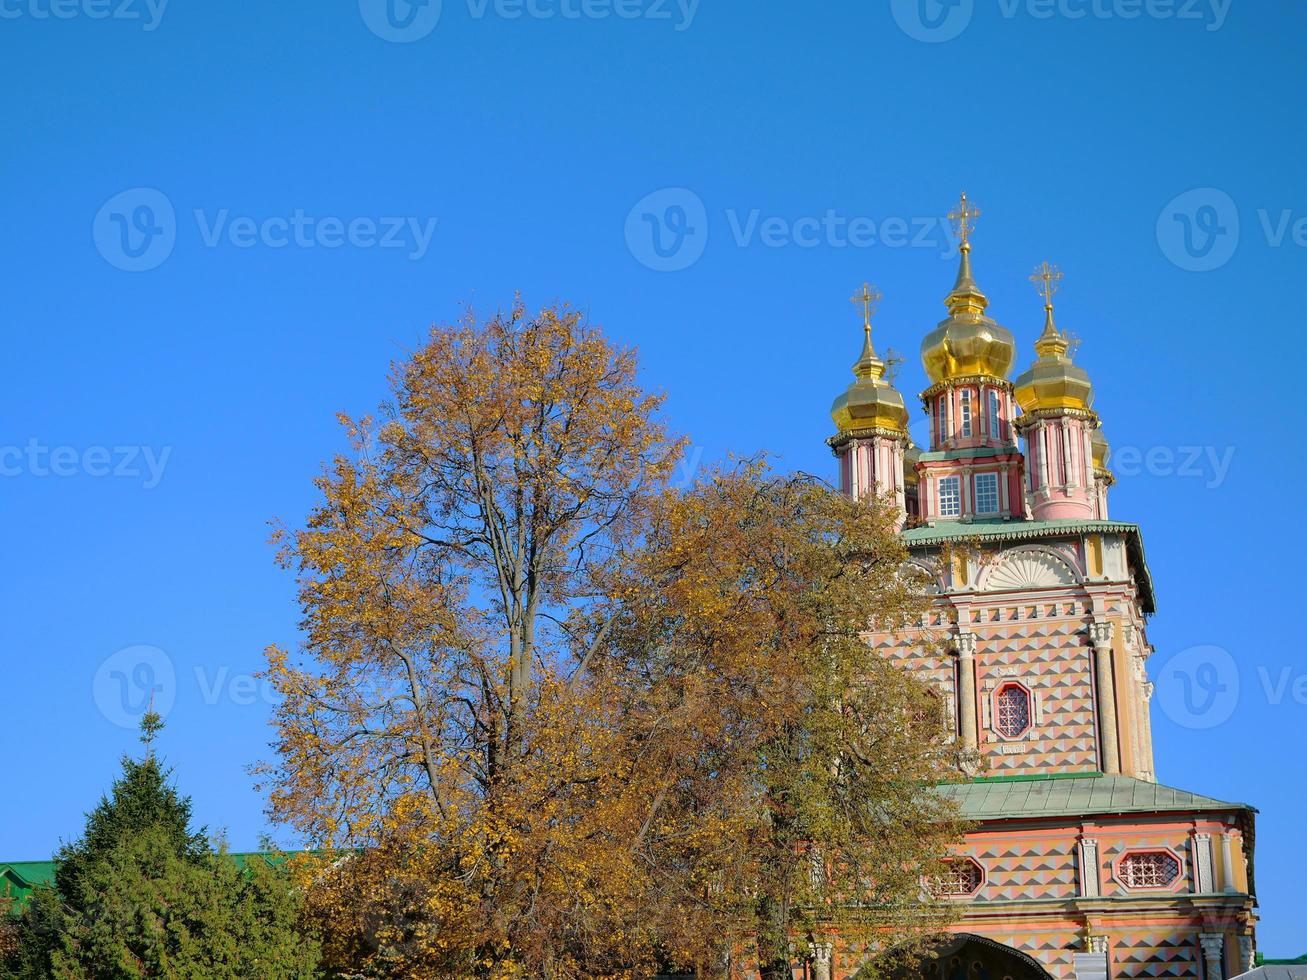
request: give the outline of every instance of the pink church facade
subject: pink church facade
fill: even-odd
[[[1139,527],[1108,516],[1108,455],[1088,376],[1070,357],[1071,344],[1054,323],[1052,297],[1059,274],[1046,265],[1033,277],[1045,292],[1045,322],[1031,367],[1009,381],[1017,350],[1012,333],[992,319],[971,271],[970,223],[976,214],[963,199],[961,269],[946,302],[949,314],[922,342],[922,360],[931,384],[920,396],[929,425],[929,446],[914,447],[907,431],[907,410],[872,345],[869,312],[855,382],[835,401],[833,449],[845,493],[896,500],[913,565],[932,583],[935,605],[918,631],[874,634],[869,641],[937,690],[951,736],[979,763],[971,780],[946,788],[975,826],[956,855],[950,899],[962,906],[956,941],[933,966],[942,980],[1050,977],[1065,980],[1160,978],[1224,980],[1252,969],[1255,943],[1254,809],[1158,784],[1150,718],[1147,619],[1154,611],[1154,594]],[[812,980],[843,980],[856,976],[869,952],[843,948],[834,936],[810,949],[802,968]]]

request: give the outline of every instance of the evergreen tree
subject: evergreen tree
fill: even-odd
[[[17,942],[0,970],[0,976],[22,980],[54,977],[63,980],[126,980],[138,978],[255,978],[277,980],[314,977],[318,958],[317,941],[298,932],[299,900],[284,874],[261,857],[243,869],[225,850],[213,851],[203,831],[192,831],[190,800],[178,794],[152,748],[162,722],[152,711],[142,720],[143,759],[123,758],[123,774],[87,818],[86,830],[78,841],[62,847],[56,857],[55,885],[35,889],[18,924]]]

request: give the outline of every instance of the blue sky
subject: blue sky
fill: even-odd
[[[861,338],[850,296],[867,279],[884,290],[876,339],[906,354],[899,386],[911,397],[925,385],[916,347],[941,314],[956,262],[938,221],[965,187],[983,210],[973,260],[993,314],[1019,336],[1023,366],[1043,320],[1028,273],[1046,258],[1065,271],[1058,321],[1079,336],[1109,438],[1121,453],[1113,516],[1142,523],[1160,601],[1150,632],[1159,777],[1171,785],[1257,804],[1262,949],[1287,956],[1307,951],[1298,913],[1307,703],[1292,502],[1302,485],[1299,288],[1307,249],[1301,49],[1307,8],[1246,0],[961,0],[949,9],[927,2],[791,4],[764,0],[447,0],[438,8],[342,0],[241,5],[196,0],[0,0],[0,311],[6,366],[0,393],[0,487],[9,804],[0,826],[0,857],[39,859],[72,834],[134,740],[115,695],[123,683],[173,681],[165,749],[202,820],[248,850],[268,828],[246,767],[267,752],[267,703],[249,681],[267,643],[296,643],[293,583],[274,566],[265,523],[305,515],[320,462],[345,446],[333,415],[371,411],[385,396],[388,364],[468,303],[493,310],[520,288],[533,305],[564,297],[640,351],[646,383],[667,391],[669,415],[704,458],[767,449],[789,466],[830,476],[828,404],[846,384]],[[1184,672],[1206,692],[1197,712],[1179,688]]]

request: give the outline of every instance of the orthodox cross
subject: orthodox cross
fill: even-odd
[[[864,324],[864,329],[869,335],[871,330],[871,322],[883,294],[865,282],[861,293],[851,298],[851,302],[863,304]]]
[[[898,376],[900,367],[905,361],[892,346],[886,349],[885,363],[886,365],[886,372],[891,385],[895,382]]]
[[[959,237],[960,245],[969,246],[970,235],[974,229],[976,221],[983,213],[968,201],[967,195],[963,191],[958,208],[948,214],[948,220],[954,223]]]
[[[1062,272],[1054,265],[1044,261],[1029,278],[1031,282],[1035,284],[1037,289],[1044,297],[1046,307],[1051,309],[1053,297],[1057,292],[1064,277]]]

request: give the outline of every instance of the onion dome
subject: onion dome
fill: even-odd
[[[1094,391],[1087,372],[1074,364],[1069,354],[1072,341],[1055,326],[1052,298],[1062,274],[1045,262],[1032,277],[1032,281],[1041,282],[1045,300],[1045,326],[1034,346],[1039,357],[1031,367],[1016,380],[1014,394],[1023,412],[1072,409],[1087,412],[1093,411]]]
[[[955,285],[945,301],[950,314],[922,341],[921,354],[923,366],[933,384],[968,377],[982,376],[1005,380],[1012,367],[1015,356],[1015,341],[1011,332],[986,315],[988,299],[979,289],[972,274],[969,237],[975,219],[981,213],[970,205],[964,193],[958,210],[948,216],[959,224],[960,248],[960,267]]]
[[[854,301],[864,304],[864,345],[860,356],[852,367],[856,380],[833,403],[831,413],[841,437],[867,430],[879,430],[883,433],[907,438],[908,414],[903,397],[886,378],[887,364],[876,354],[871,337],[871,319],[875,304],[882,297],[868,285],[864,284],[862,295],[854,297]]]

